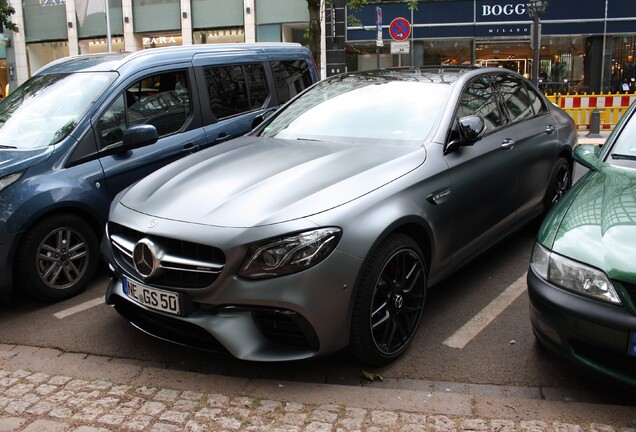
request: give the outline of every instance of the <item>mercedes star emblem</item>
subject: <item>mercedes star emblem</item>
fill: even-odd
[[[137,242],[133,250],[133,264],[138,273],[144,278],[149,278],[156,272],[159,266],[157,254],[157,248],[153,242],[147,238],[143,238]]]

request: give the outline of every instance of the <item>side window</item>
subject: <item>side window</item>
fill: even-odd
[[[510,122],[515,122],[534,116],[534,111],[527,91],[522,82],[514,77],[505,75],[507,76],[497,76],[496,81],[501,97],[510,117]]]
[[[275,61],[271,62],[274,75],[278,98],[281,104],[285,103],[312,84],[312,80],[309,67],[306,61],[300,60],[294,61]]]
[[[123,92],[99,118],[97,124],[101,148],[121,141],[125,130],[129,127],[136,124],[149,124],[155,126],[160,136],[166,135],[179,131],[184,125],[191,112],[189,88],[186,71],[177,71],[149,76],[135,83]]]
[[[268,84],[264,69],[262,64],[252,64],[248,65],[245,65],[245,73],[249,88],[250,107],[252,110],[261,108],[263,107],[268,96]]]
[[[262,64],[250,64],[246,65],[219,66],[204,68],[204,75],[206,80],[211,110],[216,118],[220,119],[257,109],[262,108],[268,96],[268,87],[264,69]]]
[[[459,104],[455,117],[459,118],[470,115],[476,115],[482,117],[485,123],[487,133],[502,126],[504,123],[502,115],[500,111],[492,88],[489,81],[485,78],[478,78],[469,84],[462,95]]]
[[[120,95],[100,117],[97,122],[97,128],[100,138],[99,147],[103,148],[116,143],[122,141],[123,135],[127,125],[126,118],[126,106],[124,98],[124,95]]]
[[[537,93],[535,89],[529,86],[526,86],[529,96],[529,100],[535,114],[546,113],[547,109],[541,97]]]

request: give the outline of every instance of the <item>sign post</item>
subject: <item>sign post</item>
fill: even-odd
[[[396,52],[399,56],[399,66],[401,66],[402,60],[402,54],[408,54],[410,45],[408,41],[403,43],[403,41],[407,40],[411,32],[411,24],[407,19],[400,17],[393,19],[389,27],[389,32],[391,36],[396,42],[392,42],[391,49],[392,54]]]
[[[377,32],[376,43],[376,58],[377,68],[380,69],[380,59],[381,47],[383,47],[382,22],[382,11],[381,7],[376,7],[376,28]]]

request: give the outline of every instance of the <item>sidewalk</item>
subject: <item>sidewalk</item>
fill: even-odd
[[[610,133],[606,131],[601,131],[600,133],[601,137],[588,137],[589,131],[579,131],[578,136],[578,144],[582,145],[584,144],[603,145]]]
[[[167,369],[158,364],[75,353],[66,353],[53,349],[24,346],[0,345],[0,431],[57,432],[149,431],[160,432],[183,431],[398,431],[459,432],[467,431],[502,432],[636,432],[636,406],[612,405],[572,401],[559,397],[550,400],[547,390],[537,395],[531,388],[505,392],[495,386],[464,386],[469,391],[457,392],[451,389],[455,384],[448,383],[448,389],[425,382],[412,382],[410,388],[392,388],[384,383],[367,386],[350,386],[264,380],[201,374]]]

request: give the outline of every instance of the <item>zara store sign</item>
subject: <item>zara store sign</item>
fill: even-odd
[[[173,36],[145,36],[141,39],[144,46],[148,45],[152,46],[157,45],[173,45],[177,44],[177,39]]]

